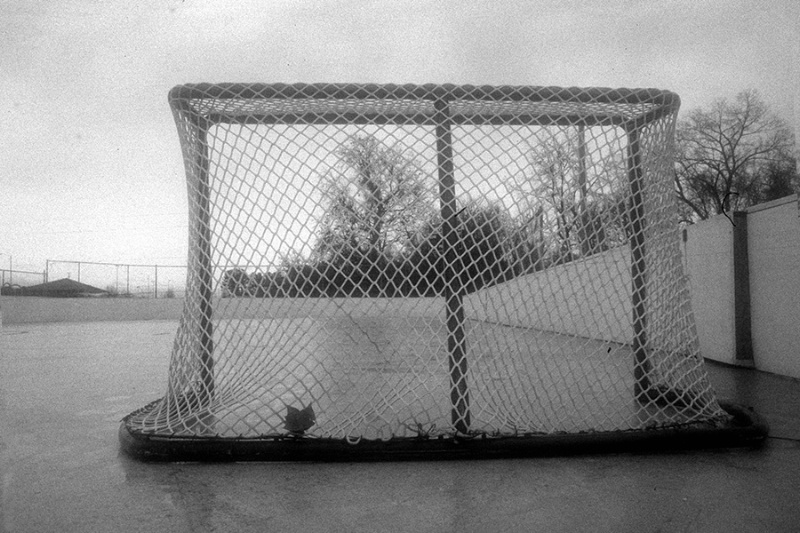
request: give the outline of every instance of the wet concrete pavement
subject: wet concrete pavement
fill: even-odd
[[[555,531],[798,531],[800,514],[800,381],[759,372],[709,364],[710,377],[720,396],[754,407],[771,425],[771,436],[760,449],[705,450],[659,454],[622,454],[481,461],[326,464],[313,463],[163,464],[140,463],[120,454],[117,434],[120,418],[163,394],[176,322],[169,321],[4,325],[0,339],[0,465],[2,477],[0,529],[7,532],[262,531],[396,531],[400,532]]]

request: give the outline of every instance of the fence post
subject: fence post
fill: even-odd
[[[158,265],[154,265],[155,273],[154,294],[154,298],[158,299]]]
[[[735,222],[733,229],[733,269],[734,281],[733,285],[734,301],[734,321],[735,363],[751,366],[754,364],[752,331],[750,281],[748,243],[748,220],[746,211],[733,211],[733,218]]]

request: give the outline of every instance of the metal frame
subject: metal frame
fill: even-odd
[[[135,458],[146,461],[203,461],[212,462],[251,461],[325,461],[332,462],[487,459],[556,456],[618,452],[671,452],[689,449],[748,447],[756,448],[763,444],[769,431],[767,423],[751,409],[733,403],[721,403],[722,407],[733,417],[733,423],[725,428],[697,425],[676,428],[573,434],[529,434],[507,437],[465,437],[430,439],[407,438],[388,441],[363,439],[355,444],[338,439],[268,438],[214,438],[175,436],[167,437],[130,432],[123,421],[119,431],[120,442],[126,453]]]
[[[269,124],[418,124],[434,126],[438,163],[441,212],[446,256],[454,263],[457,223],[451,130],[453,125],[575,125],[582,129],[598,125],[613,125],[623,128],[628,138],[627,161],[630,198],[633,349],[634,396],[642,402],[653,400],[647,356],[647,272],[644,237],[646,226],[639,131],[648,124],[677,110],[681,101],[674,93],[652,89],[628,89],[430,85],[280,84],[195,84],[175,87],[168,95],[171,107],[195,128],[195,145],[187,148],[194,156],[196,185],[189,200],[199,206],[200,220],[192,226],[190,238],[195,245],[201,303],[195,325],[200,343],[199,361],[204,405],[214,397],[214,383],[211,239],[207,132],[216,123]],[[459,278],[449,271],[445,292],[450,375],[451,419],[457,433],[454,439],[399,439],[397,443],[376,442],[353,445],[327,439],[241,439],[165,437],[129,433],[123,420],[119,435],[124,448],[136,456],[150,458],[245,459],[324,459],[403,458],[410,456],[483,457],[596,451],[612,444],[617,449],[653,446],[747,444],[759,441],[766,435],[766,425],[740,408],[731,406],[728,410],[748,423],[723,431],[700,428],[604,433],[588,435],[526,435],[510,438],[476,438],[470,436],[470,410],[464,325],[463,291]],[[268,442],[269,453],[262,449]]]

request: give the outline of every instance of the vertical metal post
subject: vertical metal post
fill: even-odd
[[[586,203],[586,199],[588,195],[587,178],[586,153],[585,128],[584,124],[578,124],[577,128],[578,138],[578,144],[577,148],[578,152],[578,163],[579,167],[578,182],[581,196],[580,201],[581,208],[585,210]]]
[[[467,379],[468,363],[466,357],[466,343],[465,339],[463,297],[460,275],[455,269],[458,235],[456,230],[457,221],[452,142],[448,104],[442,97],[435,101],[435,113],[437,153],[441,216],[443,223],[443,238],[446,246],[445,259],[445,288],[447,337],[449,357],[451,412],[452,423],[458,432],[467,433],[470,427],[470,405]]]
[[[585,128],[584,124],[578,124],[577,128],[578,140],[577,152],[578,162],[578,184],[580,193],[579,206],[579,229],[578,234],[580,241],[581,254],[585,256],[590,253],[593,243],[589,241],[593,233],[589,228],[589,219],[586,208],[586,202],[588,194],[586,157]]]
[[[81,280],[81,262],[77,262],[77,281],[80,282]]]
[[[643,174],[638,125],[633,123],[627,127],[628,144],[627,149],[627,169],[631,204],[629,211],[631,233],[630,237],[631,257],[633,350],[634,360],[634,396],[641,401],[649,400],[651,364],[647,357],[647,317],[646,313],[647,291],[646,286],[647,274],[645,256],[645,242],[646,220],[644,214]]]
[[[211,242],[209,166],[209,149],[207,139],[209,123],[198,118],[196,146],[196,187],[193,200],[196,206],[195,252],[198,270],[199,305],[198,314],[200,345],[200,379],[207,397],[200,400],[210,401],[214,392],[214,378],[212,306],[213,289],[212,285]]]
[[[126,294],[130,296],[130,265],[126,265]]]
[[[733,219],[735,223],[733,229],[733,238],[734,308],[735,362],[739,364],[753,366],[754,360],[752,336],[751,301],[750,289],[747,212],[733,212]]]
[[[158,297],[158,265],[154,265],[154,298],[157,299]]]

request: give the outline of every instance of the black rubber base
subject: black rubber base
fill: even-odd
[[[167,437],[130,432],[123,420],[119,433],[122,451],[137,459],[153,461],[347,461],[488,459],[514,457],[553,456],[601,453],[671,451],[685,449],[747,447],[758,447],[768,435],[768,425],[751,409],[735,404],[723,403],[722,407],[733,416],[731,422],[727,427],[707,428],[695,427],[591,433],[534,435],[530,436],[420,439],[412,438],[387,441],[370,441],[363,439],[355,445],[338,439],[298,438],[232,438]]]

